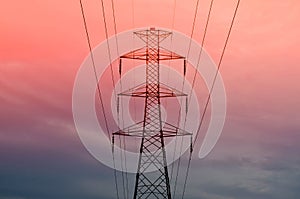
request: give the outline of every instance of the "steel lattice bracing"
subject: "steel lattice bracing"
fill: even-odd
[[[136,50],[121,56],[121,58],[146,60],[146,84],[134,88],[119,94],[119,96],[145,97],[144,116],[143,121],[137,123],[133,125],[114,133],[114,135],[134,136],[141,137],[140,155],[138,165],[138,170],[136,176],[135,189],[133,199],[172,199],[169,178],[166,157],[164,137],[177,136],[191,135],[191,134],[175,126],[162,121],[161,116],[160,99],[163,97],[169,97],[186,96],[186,95],[174,89],[170,88],[165,85],[160,84],[160,77],[159,70],[160,60],[185,59],[182,57],[165,49],[160,48],[160,43],[172,33],[170,32],[159,30],[152,29],[135,32],[135,34],[146,43],[145,48]],[[151,167],[156,168],[157,172],[149,172]]]
[[[160,40],[166,38],[160,34],[159,31],[154,30],[152,31],[146,31],[145,35],[136,33],[138,36],[146,42],[146,50],[147,54],[146,65],[146,94],[147,92],[145,103],[144,122],[143,127],[145,132],[146,130],[149,134],[148,136],[142,139],[140,154],[140,160],[136,180],[134,199],[139,198],[166,198],[171,199],[171,195],[168,172],[164,145],[164,141],[162,129],[159,91],[159,44]],[[147,169],[151,164],[157,167],[158,171],[156,175],[147,173]],[[148,178],[147,175],[151,175]]]

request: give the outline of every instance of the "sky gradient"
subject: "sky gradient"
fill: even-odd
[[[62,1],[38,0],[19,1],[14,0],[3,2],[0,11],[0,111],[0,199],[82,199],[106,199],[115,198],[113,179],[113,171],[97,161],[89,154],[81,143],[74,125],[72,113],[72,91],[76,73],[84,59],[89,53],[81,14],[79,1],[68,0]],[[300,124],[299,48],[300,44],[300,2],[295,0],[277,1],[241,0],[240,7],[220,72],[224,81],[227,97],[227,118],[222,135],[214,150],[203,160],[195,159],[192,163],[186,194],[186,199],[231,199],[236,198],[279,199],[283,198],[294,199],[300,198],[300,160],[299,156]],[[130,0],[115,0],[117,26],[119,32],[134,28],[156,26],[172,29],[173,0],[134,1],[134,11]],[[204,47],[214,60],[218,61],[226,36],[236,1],[231,0],[215,1]],[[93,0],[84,2],[92,45],[96,46],[105,39],[105,35],[100,1]],[[177,0],[174,25],[175,30],[190,35],[196,0],[186,1]],[[194,39],[200,42],[202,37],[209,4],[209,0],[200,0],[199,13],[195,28]],[[106,1],[109,35],[113,35],[113,21],[109,1]]]

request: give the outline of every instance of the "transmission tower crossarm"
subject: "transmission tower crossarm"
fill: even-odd
[[[148,47],[142,47],[144,48],[140,48],[127,53],[119,57],[122,59],[131,59],[142,60],[146,61],[149,55],[149,49],[146,48]],[[182,56],[175,53],[164,48],[160,47],[161,48],[157,49],[159,52],[159,56],[161,61],[172,60],[184,59],[186,58]]]

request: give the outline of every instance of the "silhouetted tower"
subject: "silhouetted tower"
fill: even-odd
[[[120,72],[121,70],[122,59],[131,59],[144,60],[146,63],[146,80],[145,84],[128,90],[117,95],[122,96],[140,97],[145,98],[144,117],[142,121],[118,131],[113,134],[118,135],[137,137],[141,138],[140,152],[136,177],[133,199],[153,199],[172,199],[171,193],[167,163],[166,159],[165,142],[164,138],[168,137],[177,136],[192,135],[174,125],[162,121],[161,110],[161,98],[184,96],[188,95],[160,83],[160,61],[165,60],[169,60],[180,59],[184,60],[184,72],[186,67],[186,63],[185,58],[170,51],[160,47],[160,43],[173,33],[170,32],[151,28],[147,30],[138,31],[133,33],[146,43],[145,47],[132,51],[120,57]],[[149,171],[152,166],[158,170],[150,173]]]

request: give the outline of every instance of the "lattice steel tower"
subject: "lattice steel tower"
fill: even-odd
[[[160,43],[173,33],[152,28],[148,30],[137,31],[134,34],[146,43],[145,47],[132,51],[120,57],[120,69],[121,67],[122,59],[131,59],[144,60],[146,63],[146,83],[118,94],[118,97],[123,96],[140,97],[145,98],[144,115],[143,120],[135,124],[118,131],[113,134],[114,135],[132,136],[141,138],[140,152],[136,177],[133,199],[170,199],[172,198],[171,194],[165,147],[165,137],[192,135],[174,125],[162,121],[161,108],[161,98],[170,97],[176,97],[181,96],[186,97],[187,95],[164,84],[160,83],[160,61],[165,60],[169,60],[180,59],[184,60],[184,72],[186,67],[186,63],[185,58],[164,48],[160,47]],[[158,170],[149,174],[149,169],[154,166]]]

